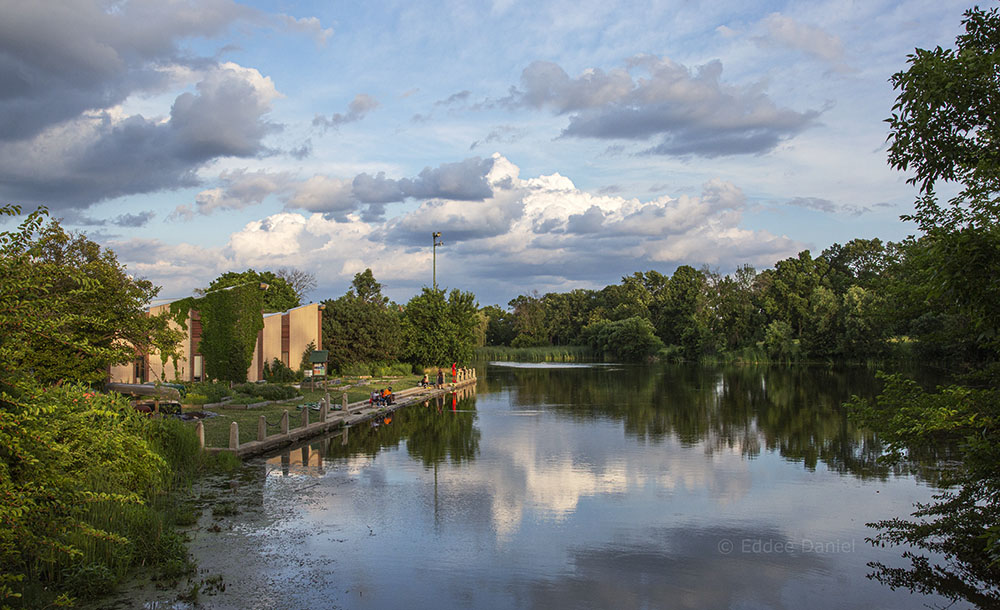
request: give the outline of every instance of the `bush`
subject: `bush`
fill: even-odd
[[[583,336],[585,340],[596,352],[608,354],[614,358],[626,361],[640,361],[653,355],[664,348],[663,342],[655,335],[655,329],[648,320],[635,316],[624,320],[612,321],[603,320],[589,324],[583,330]]]
[[[259,397],[264,400],[282,400],[292,398],[299,395],[299,391],[290,386],[278,384],[268,384],[246,383],[244,384],[238,384],[233,387],[233,392],[238,395],[254,397]],[[237,396],[232,400],[236,402]]]
[[[169,501],[163,492],[171,490],[194,469],[199,467],[200,453],[193,430],[172,419],[152,420],[138,413],[119,395],[96,394],[81,386],[67,385],[49,388],[30,387],[21,403],[8,403],[0,414],[0,495],[0,520],[5,524],[0,530],[0,606],[11,604],[21,592],[36,598],[33,605],[44,606],[66,598],[59,593],[86,596],[106,592],[134,566],[161,566],[170,561],[188,562],[182,541],[171,533],[169,521],[156,503]]]
[[[236,405],[249,405],[264,401],[265,399],[261,397],[242,393],[233,394],[232,400],[227,404]]]
[[[275,357],[271,363],[265,363],[263,373],[263,378],[267,381],[273,383],[286,383],[298,381],[301,377],[300,373],[291,369],[280,360]]]
[[[206,403],[214,403],[219,402],[224,398],[232,394],[227,384],[214,382],[194,382],[189,385],[189,394],[196,393],[206,398]]]

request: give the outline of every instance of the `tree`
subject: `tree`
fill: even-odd
[[[637,316],[622,320],[610,321],[604,320],[593,323],[584,328],[583,336],[588,345],[598,354],[606,354],[621,361],[641,361],[651,357],[663,347],[663,342],[656,336],[654,327],[647,319]]]
[[[925,233],[941,228],[952,229],[962,226],[988,226],[996,223],[1000,210],[1000,38],[1000,12],[996,8],[985,11],[977,7],[965,12],[963,23],[966,32],[956,38],[956,49],[917,49],[908,58],[909,68],[893,75],[890,81],[899,92],[889,123],[889,164],[896,169],[915,172],[907,181],[920,187],[921,196],[914,215],[904,217],[916,221]],[[935,196],[935,187],[938,181],[957,183],[962,188],[946,209],[940,206]]]
[[[142,352],[155,345],[163,355],[174,352],[178,337],[168,329],[167,318],[146,316],[145,308],[159,290],[148,281],[129,276],[112,251],[104,249],[81,234],[69,234],[55,221],[44,223],[46,212],[42,209],[27,216],[17,231],[0,233],[0,362],[0,385],[8,389],[16,380],[30,378],[44,385],[64,379],[91,383],[105,380],[109,366],[133,361],[137,351]],[[0,216],[20,214],[17,206],[1,206]]]
[[[472,293],[452,290],[446,300],[444,291],[424,287],[421,294],[414,296],[405,307],[402,320],[402,329],[405,357],[415,364],[439,366],[444,366],[454,362],[468,362],[474,354],[479,323],[478,306]]]
[[[274,274],[279,278],[283,280],[291,287],[297,298],[300,304],[306,301],[305,297],[317,287],[317,283],[316,276],[312,273],[293,268],[282,267]]]
[[[131,278],[112,253],[80,235],[67,234],[54,220],[46,225],[44,208],[28,215],[17,230],[0,232],[0,498],[0,607],[67,606],[73,601],[64,593],[75,582],[87,581],[89,589],[111,587],[132,565],[183,560],[187,552],[150,504],[170,483],[172,466],[156,448],[172,444],[176,458],[183,454],[170,434],[186,435],[194,452],[197,446],[191,433],[178,422],[153,421],[140,414],[122,396],[94,393],[86,384],[105,380],[108,366],[133,360],[136,351],[157,342],[160,350],[173,349],[165,318],[147,316],[144,308],[158,290],[147,281]],[[0,216],[20,215],[18,206],[2,205]]]
[[[512,347],[532,347],[548,345],[549,343],[545,327],[545,307],[537,292],[531,295],[521,295],[510,301],[508,305],[513,312],[514,326],[517,334],[511,342]]]
[[[929,393],[899,376],[887,377],[885,390],[873,401],[854,399],[850,406],[855,417],[881,434],[894,454],[943,440],[957,441],[962,457],[960,468],[952,475],[953,489],[937,495],[932,503],[918,506],[914,520],[892,519],[873,524],[881,530],[872,540],[877,544],[907,543],[913,550],[903,554],[912,562],[908,569],[875,564],[873,577],[893,587],[905,586],[918,591],[935,591],[954,600],[965,599],[986,608],[1000,605],[1000,372],[997,365],[1000,349],[996,329],[1000,312],[998,202],[1000,191],[1000,11],[974,8],[965,13],[965,33],[956,39],[956,49],[917,50],[908,58],[909,68],[891,77],[899,94],[889,120],[889,164],[896,169],[915,171],[909,181],[919,186],[920,194],[914,214],[903,218],[916,221],[924,235],[918,253],[932,272],[915,276],[931,303],[945,303],[944,314],[956,312],[967,318],[984,357],[963,381]],[[942,207],[933,191],[938,181],[958,183],[961,192]]]
[[[242,273],[228,272],[223,274],[214,280],[203,292],[205,294],[226,288],[248,284],[256,284],[258,288],[262,283],[267,285],[262,302],[263,311],[267,313],[286,311],[301,305],[301,300],[295,289],[284,279],[269,271],[257,272],[251,268]]]
[[[485,314],[488,319],[485,339],[486,345],[501,346],[509,346],[511,342],[516,336],[516,332],[512,315],[506,310],[497,305],[493,305],[482,308],[481,312]]]
[[[323,320],[323,346],[329,353],[328,360],[332,368],[342,370],[347,365],[357,363],[394,362],[401,356],[402,342],[399,313],[381,293],[381,284],[375,281],[370,269],[356,274],[350,290],[339,299],[324,301]]]

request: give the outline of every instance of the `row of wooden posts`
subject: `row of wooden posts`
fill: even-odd
[[[250,450],[249,444],[262,446],[272,440],[277,444],[290,440],[295,440],[323,432],[346,420],[351,414],[360,414],[361,410],[366,408],[367,400],[349,405],[347,392],[342,394],[340,414],[344,417],[332,418],[330,393],[327,391],[320,403],[318,418],[310,431],[310,409],[303,406],[301,413],[301,427],[291,430],[289,424],[290,416],[287,410],[282,413],[280,424],[280,432],[269,436],[267,432],[268,423],[264,415],[259,416],[256,442],[246,443],[241,446]],[[455,388],[474,382],[476,378],[475,369],[463,369],[457,370],[454,383],[445,384],[445,388]],[[239,427],[237,422],[233,421],[230,426],[230,433],[228,450],[242,454],[239,438]],[[200,420],[196,425],[196,432],[200,448],[205,449],[205,440],[204,423]],[[421,388],[416,387],[396,394],[399,399]]]

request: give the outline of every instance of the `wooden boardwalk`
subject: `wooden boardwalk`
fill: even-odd
[[[280,432],[267,435],[267,422],[263,415],[259,417],[257,440],[243,443],[239,443],[239,431],[237,422],[231,422],[229,448],[204,447],[204,424],[199,421],[196,426],[199,441],[204,450],[210,452],[231,452],[242,458],[264,454],[286,447],[307,439],[323,435],[345,426],[355,425],[411,405],[421,403],[438,396],[442,396],[461,389],[474,388],[477,381],[474,370],[470,369],[459,375],[458,381],[446,384],[441,389],[413,387],[395,394],[395,401],[393,405],[372,407],[368,400],[351,403],[346,402],[346,394],[342,395],[341,409],[332,410],[329,404],[323,401],[320,410],[314,413],[308,408],[302,408],[299,427],[291,428],[289,424],[290,416],[288,410],[283,413]]]

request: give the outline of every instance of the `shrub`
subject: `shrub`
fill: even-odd
[[[297,381],[301,378],[300,373],[291,369],[280,360],[278,358],[274,358],[271,363],[265,363],[263,372],[263,376],[266,381],[273,383],[285,383]]]
[[[189,393],[196,393],[206,397],[206,403],[212,403],[220,402],[224,398],[232,394],[227,384],[214,382],[194,382],[190,384]]]

